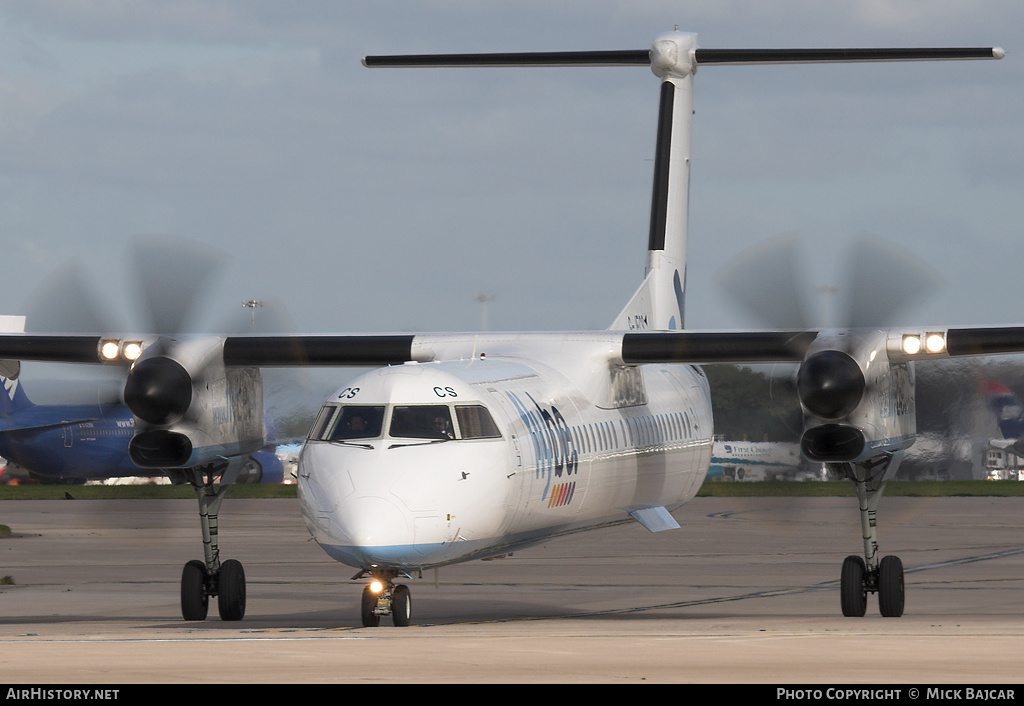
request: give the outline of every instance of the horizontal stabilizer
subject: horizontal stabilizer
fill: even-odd
[[[1006,53],[999,47],[940,47],[936,48],[846,48],[712,49],[698,48],[693,51],[692,60],[694,65],[733,65],[910,61],[1001,59]],[[514,67],[601,66],[648,66],[652,65],[650,49],[630,50],[540,52],[513,52],[415,55],[381,55],[364,57],[363,65],[370,68]]]
[[[646,529],[653,533],[674,529],[679,529],[680,526],[664,506],[654,506],[637,509],[628,510],[630,515]]]
[[[412,55],[368,56],[363,59],[364,66],[372,68],[382,67],[393,68],[465,67],[560,66],[645,66],[650,64],[649,49],[636,50],[536,52]]]
[[[719,64],[724,65],[808,63],[853,63],[857,62],[1001,59],[1006,53],[999,47],[974,48],[952,47],[948,48],[871,48],[793,49],[698,49],[694,52],[697,65]]]

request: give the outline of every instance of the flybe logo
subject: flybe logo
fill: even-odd
[[[508,397],[516,408],[529,433],[537,462],[535,477],[545,479],[546,483],[541,497],[549,501],[549,507],[554,499],[552,484],[554,480],[577,473],[579,454],[565,419],[554,404],[544,408],[527,393],[530,405],[525,404],[515,393],[507,392]],[[559,504],[568,504],[571,500],[571,493],[566,493]]]

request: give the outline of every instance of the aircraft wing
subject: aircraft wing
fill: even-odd
[[[801,362],[815,341],[828,331],[717,331],[641,332],[623,334],[622,355],[624,363],[666,362],[710,363],[732,363]],[[949,328],[940,327],[922,328],[893,328],[877,329],[885,338],[889,360],[934,359],[1024,353],[1024,326],[1005,327]]]
[[[605,341],[613,345],[620,340],[622,363],[678,362],[695,364],[801,362],[816,340],[830,332],[822,330],[692,330],[673,332],[653,331],[631,332],[598,331],[559,333],[537,332],[482,334],[366,334],[250,335],[194,338],[223,341],[223,365],[230,367],[331,367],[390,365],[414,360],[425,362],[433,359],[432,348],[447,341],[481,341],[561,339]],[[901,327],[873,329],[885,336],[890,359],[952,358],[1024,353],[1024,326],[997,327]],[[65,363],[129,365],[133,361],[123,358],[129,339],[89,335],[46,334],[0,334],[0,359]],[[162,350],[169,348],[154,336],[138,336],[130,339]],[[904,345],[909,339],[920,343],[920,348],[912,351]],[[103,351],[108,347],[114,351],[112,355]],[[929,349],[929,336],[935,341]]]
[[[730,364],[799,363],[798,394],[806,413],[822,418],[826,433],[854,409],[903,409],[903,400],[912,399],[911,380],[905,364],[910,360],[1024,353],[1024,327],[989,327],[981,328],[923,328],[745,331],[608,331],[512,333],[181,336],[114,338],[92,335],[0,334],[0,359],[70,363],[130,365],[123,396],[137,423],[129,450],[134,464],[150,468],[193,467],[228,456],[245,456],[264,445],[261,368],[306,366],[337,367],[376,366],[440,360],[466,360],[487,355],[531,354],[543,350],[581,363],[605,361],[609,367],[649,363]],[[804,449],[809,458],[825,458],[824,454]],[[893,436],[911,440],[911,432]]]

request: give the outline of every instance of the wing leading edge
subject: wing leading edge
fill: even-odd
[[[678,363],[694,364],[800,362],[823,330],[689,331],[676,332],[618,332],[604,331],[563,333],[529,332],[489,335],[469,334],[359,334],[223,336],[223,362],[226,367],[333,367],[392,365],[410,361],[427,362],[436,359],[432,349],[444,341],[472,341],[479,345],[516,341],[517,346],[568,339],[609,343],[609,364]],[[887,336],[890,359],[902,360],[970,357],[1024,353],[1024,326],[948,328],[936,327],[877,329]],[[103,354],[104,345],[115,344],[122,350],[127,339],[90,335],[40,334],[0,334],[0,359],[45,362],[89,364],[128,364],[132,361]],[[904,349],[902,342],[909,337],[924,339],[929,335],[942,337],[942,348],[931,352],[924,347],[914,354]],[[154,343],[156,338],[141,336],[130,339]]]

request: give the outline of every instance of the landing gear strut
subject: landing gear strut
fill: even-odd
[[[369,574],[372,578],[371,582],[363,588],[361,603],[361,618],[363,627],[375,627],[379,625],[381,616],[391,614],[394,626],[399,627],[409,626],[411,615],[411,592],[405,584],[394,584],[393,580],[400,574],[397,570],[364,570],[355,575],[352,580],[363,578]]]
[[[895,556],[887,556],[879,560],[876,520],[878,507],[886,482],[894,476],[903,454],[900,450],[880,462],[868,463],[830,463],[826,466],[834,476],[851,480],[858,496],[865,557],[853,555],[847,557],[843,562],[840,582],[841,604],[843,615],[849,617],[864,617],[866,610],[868,593],[878,593],[880,614],[884,617],[901,617],[904,610],[904,574],[901,560]]]
[[[228,485],[223,478],[217,488],[214,483],[215,467],[199,467],[185,470],[186,479],[192,486],[198,500],[204,550],[204,561],[194,560],[188,562],[183,569],[181,581],[181,609],[183,619],[190,621],[206,620],[210,596],[217,596],[220,618],[225,621],[237,621],[245,617],[246,591],[244,570],[241,563],[236,560],[220,561],[218,537],[218,512]]]

